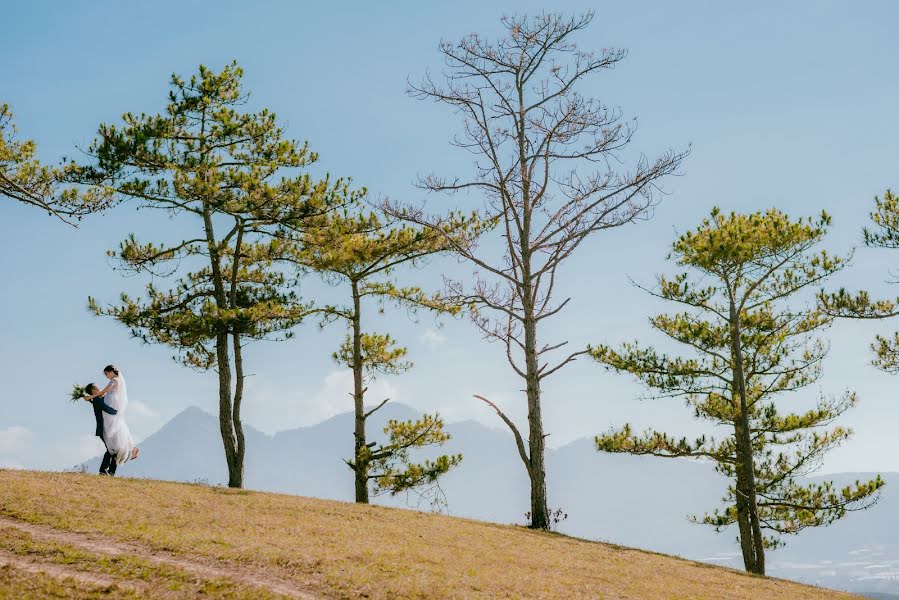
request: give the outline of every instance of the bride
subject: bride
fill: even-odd
[[[115,455],[116,464],[120,464],[137,458],[139,454],[139,448],[135,445],[129,429],[125,420],[124,415],[128,402],[126,382],[124,378],[116,367],[109,364],[104,370],[104,374],[110,382],[102,390],[87,396],[88,400],[102,396],[106,405],[116,410],[115,414],[103,413],[103,420],[104,440],[110,453]]]

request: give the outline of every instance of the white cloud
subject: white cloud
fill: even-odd
[[[65,444],[64,449],[67,456],[71,457],[73,466],[97,456],[103,454],[105,447],[101,439],[91,434],[81,434],[74,440]]]
[[[132,415],[140,418],[152,418],[158,416],[156,412],[143,402],[138,400],[133,400],[129,402],[127,409],[130,417]]]
[[[29,429],[19,426],[13,426],[0,430],[0,454],[9,454],[26,450],[30,445],[33,438],[33,434]]]
[[[444,344],[448,339],[434,330],[429,328],[424,333],[419,339],[421,341],[432,349],[434,349]]]
[[[341,413],[352,410],[353,375],[350,369],[330,370],[312,391],[299,391],[295,389],[287,389],[259,376],[247,379],[243,415],[247,423],[264,432],[268,433],[315,424]],[[392,401],[400,400],[397,390],[386,377],[367,384],[366,404],[376,404],[389,397]]]
[[[54,460],[54,467],[68,469],[94,458],[102,455],[105,450],[105,446],[102,440],[93,434],[92,429],[90,433],[82,433],[56,438],[48,442],[45,449]]]
[[[508,432],[508,427],[491,407],[473,396],[476,394],[484,396],[497,405],[516,425],[524,433],[527,427],[527,408],[522,395],[520,396],[503,391],[485,387],[471,388],[458,392],[443,393],[439,389],[430,394],[418,390],[416,397],[422,400],[414,405],[423,412],[438,412],[447,423],[474,420],[487,427]]]
[[[4,429],[0,429],[0,467],[9,468],[23,468],[25,464],[25,459],[32,448],[33,444],[34,434],[27,428],[20,426],[11,426]]]
[[[340,413],[352,410],[353,373],[349,368],[328,373],[319,389],[309,398],[302,401],[307,410],[306,414],[310,418],[303,424],[310,424],[319,422]],[[381,379],[368,383],[365,395],[368,404],[376,404],[388,398],[394,401],[399,400],[396,388],[387,379]]]

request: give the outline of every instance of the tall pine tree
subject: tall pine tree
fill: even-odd
[[[124,269],[153,276],[142,299],[124,295],[118,305],[103,306],[91,298],[90,305],[98,314],[114,317],[145,342],[166,344],[178,350],[178,358],[187,366],[201,370],[213,369],[218,373],[219,421],[231,488],[243,486],[245,441],[240,415],[245,377],[243,350],[246,341],[290,336],[290,331],[311,309],[292,292],[292,283],[275,262],[283,258],[273,232],[286,225],[298,230],[310,219],[319,219],[337,204],[355,196],[345,181],[314,180],[303,169],[318,158],[307,147],[285,138],[274,114],[266,109],[255,113],[240,112],[246,98],[241,86],[242,71],[235,62],[217,73],[202,66],[188,81],[173,75],[166,112],[156,115],[125,113],[122,125],[100,125],[98,139],[89,147],[94,163],[69,166],[70,179],[92,185],[134,208],[162,211],[194,232],[187,238],[168,244],[141,243],[131,234],[113,254]],[[157,279],[174,281],[170,289],[159,289]]]
[[[857,401],[850,391],[839,397],[821,396],[815,407],[803,412],[783,412],[781,397],[818,381],[828,345],[816,334],[833,320],[817,306],[805,306],[796,295],[843,268],[845,260],[816,249],[831,222],[825,213],[820,219],[792,221],[777,209],[748,215],[724,214],[717,210],[696,229],[679,237],[670,256],[686,270],[670,278],[662,276],[653,295],[685,308],[684,312],[653,316],[650,325],[685,348],[688,354],[671,356],[633,342],[616,349],[604,345],[590,348],[591,356],[611,370],[631,373],[661,397],[682,397],[698,418],[711,422],[721,436],[688,440],[657,431],[635,434],[629,425],[596,437],[599,451],[671,457],[690,457],[713,460],[718,471],[733,480],[727,491],[725,507],[700,519],[719,530],[736,523],[746,570],[765,574],[765,550],[781,544],[781,534],[794,534],[808,527],[827,525],[851,511],[865,509],[876,501],[882,481],[879,477],[837,490],[831,482],[811,483],[798,481],[817,467],[826,452],[844,442],[852,432],[840,426],[827,428]]]

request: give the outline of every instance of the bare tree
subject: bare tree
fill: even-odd
[[[558,268],[589,235],[649,217],[660,193],[659,180],[676,172],[688,152],[669,150],[653,161],[639,155],[628,168],[623,154],[635,131],[635,123],[622,120],[621,113],[577,92],[580,81],[618,64],[627,52],[606,48],[599,53],[580,51],[571,38],[590,24],[593,14],[574,17],[546,14],[535,17],[503,17],[507,35],[495,43],[472,34],[455,43],[441,42],[445,81],[438,85],[428,73],[419,84],[409,84],[411,96],[447,104],[463,117],[463,131],[452,142],[475,155],[474,173],[467,178],[446,178],[432,174],[420,180],[420,187],[432,192],[480,191],[485,203],[476,216],[502,235],[502,254],[480,247],[477,235],[453,239],[450,246],[477,269],[471,284],[447,280],[449,295],[473,308],[471,318],[487,339],[501,341],[513,371],[525,381],[529,425],[526,440],[517,427],[495,404],[489,403],[511,429],[531,482],[530,527],[541,530],[549,527],[544,460],[544,431],[541,412],[541,382],[587,351],[583,349],[562,353],[567,341],[546,341],[540,333],[545,321],[563,310],[571,298],[557,299],[554,294]],[[409,221],[438,230],[458,215],[434,216],[417,207],[393,205],[386,207]]]

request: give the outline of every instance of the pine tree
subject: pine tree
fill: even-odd
[[[823,309],[834,316],[859,319],[883,319],[899,315],[899,299],[891,300],[873,300],[867,291],[859,291],[853,295],[842,287],[837,293],[828,293],[822,290],[819,296]],[[875,208],[870,217],[876,227],[873,231],[866,228],[862,231],[865,246],[876,248],[899,249],[899,198],[888,189],[882,198],[875,196]],[[873,361],[874,366],[888,373],[899,374],[899,331],[888,337],[877,335],[871,347],[875,354]]]
[[[406,348],[397,345],[391,335],[363,331],[363,310],[365,301],[388,302],[412,312],[422,308],[439,313],[457,313],[460,307],[445,302],[437,295],[429,295],[417,286],[400,286],[396,280],[395,270],[401,266],[419,267],[428,256],[448,250],[444,236],[430,230],[382,221],[375,212],[334,213],[320,221],[319,226],[306,228],[300,236],[293,236],[294,249],[293,260],[299,266],[317,271],[334,283],[347,285],[350,298],[347,305],[320,307],[326,322],[337,320],[345,322],[349,330],[346,339],[333,358],[353,371],[354,433],[354,457],[346,462],[354,473],[356,502],[369,503],[369,481],[373,482],[375,493],[387,492],[394,494],[431,485],[461,460],[461,455],[445,455],[419,463],[411,462],[409,449],[442,444],[449,439],[439,415],[425,415],[414,421],[389,421],[384,431],[389,441],[380,444],[367,441],[366,420],[387,403],[387,398],[366,411],[365,400],[367,384],[379,374],[401,374],[413,366],[406,359]],[[457,236],[472,229],[466,219],[455,219],[446,232]]]
[[[93,298],[89,304],[97,314],[114,317],[145,342],[166,344],[178,350],[177,360],[197,370],[215,369],[218,375],[220,427],[231,487],[243,486],[245,440],[240,416],[244,387],[243,347],[249,340],[289,338],[291,330],[312,308],[297,297],[286,274],[275,266],[283,257],[274,233],[281,227],[301,228],[304,222],[321,217],[346,198],[355,196],[345,181],[314,180],[302,170],[318,158],[305,146],[285,138],[273,112],[244,113],[238,109],[247,99],[241,88],[242,69],[234,62],[217,74],[203,66],[187,81],[173,74],[166,112],[156,115],[125,113],[122,125],[100,125],[98,139],[89,147],[94,163],[68,166],[70,179],[90,185],[138,209],[158,210],[194,229],[190,237],[171,244],[140,243],[132,234],[112,253],[124,270],[151,275],[144,299],[123,295],[118,305],[102,306]],[[157,288],[159,280],[175,279],[170,289]]]
[[[5,197],[44,210],[70,224],[89,213],[101,210],[105,205],[103,195],[84,193],[75,201],[74,190],[63,188],[62,183],[65,178],[64,170],[42,164],[36,157],[37,146],[33,140],[18,140],[17,129],[13,121],[13,114],[8,104],[0,104],[0,197]]]
[[[712,422],[723,435],[719,439],[703,436],[693,441],[657,431],[635,434],[629,425],[596,437],[597,450],[666,457],[689,457],[713,460],[718,471],[733,480],[724,499],[726,506],[699,519],[720,531],[736,522],[746,570],[762,575],[765,571],[765,550],[782,544],[781,534],[795,534],[808,527],[827,525],[850,512],[873,505],[884,482],[879,478],[838,489],[831,482],[802,483],[797,479],[815,470],[826,452],[844,442],[852,432],[840,426],[825,429],[858,401],[850,391],[840,396],[821,396],[815,407],[802,413],[782,412],[780,397],[818,381],[828,346],[816,333],[830,325],[833,319],[817,306],[802,306],[797,294],[842,269],[846,260],[816,249],[831,222],[825,213],[817,220],[794,220],[774,209],[761,213],[724,215],[716,209],[697,229],[678,237],[670,257],[687,270],[670,278],[660,277],[653,295],[685,308],[684,312],[653,316],[650,325],[688,350],[689,354],[670,356],[632,342],[615,349],[603,345],[589,349],[593,357],[609,369],[633,374],[660,397],[682,397],[698,418]]]
[[[579,49],[572,39],[592,21],[592,14],[571,18],[548,13],[535,17],[507,17],[501,20],[507,35],[494,43],[473,34],[456,43],[442,42],[440,48],[445,64],[446,83],[436,84],[429,76],[409,90],[414,97],[446,104],[464,119],[464,131],[453,142],[476,156],[473,174],[466,178],[428,176],[419,183],[429,192],[476,192],[484,197],[484,206],[478,215],[481,222],[494,224],[500,235],[496,245],[471,239],[452,244],[454,252],[477,268],[472,282],[449,282],[449,295],[474,308],[471,319],[487,339],[501,342],[510,366],[523,383],[529,423],[525,434],[493,404],[489,403],[512,432],[530,482],[530,527],[537,529],[550,528],[545,469],[545,434],[542,413],[542,388],[544,380],[587,352],[581,348],[564,354],[567,340],[547,340],[549,319],[564,310],[570,299],[556,298],[558,268],[593,234],[650,217],[662,179],[677,171],[686,153],[669,151],[652,161],[643,157],[617,172],[613,166],[627,164],[624,154],[635,130],[618,112],[578,93],[585,80],[617,65],[627,53],[611,48],[596,54]],[[418,225],[440,230],[447,218],[426,214],[419,208],[389,207],[389,211]]]

